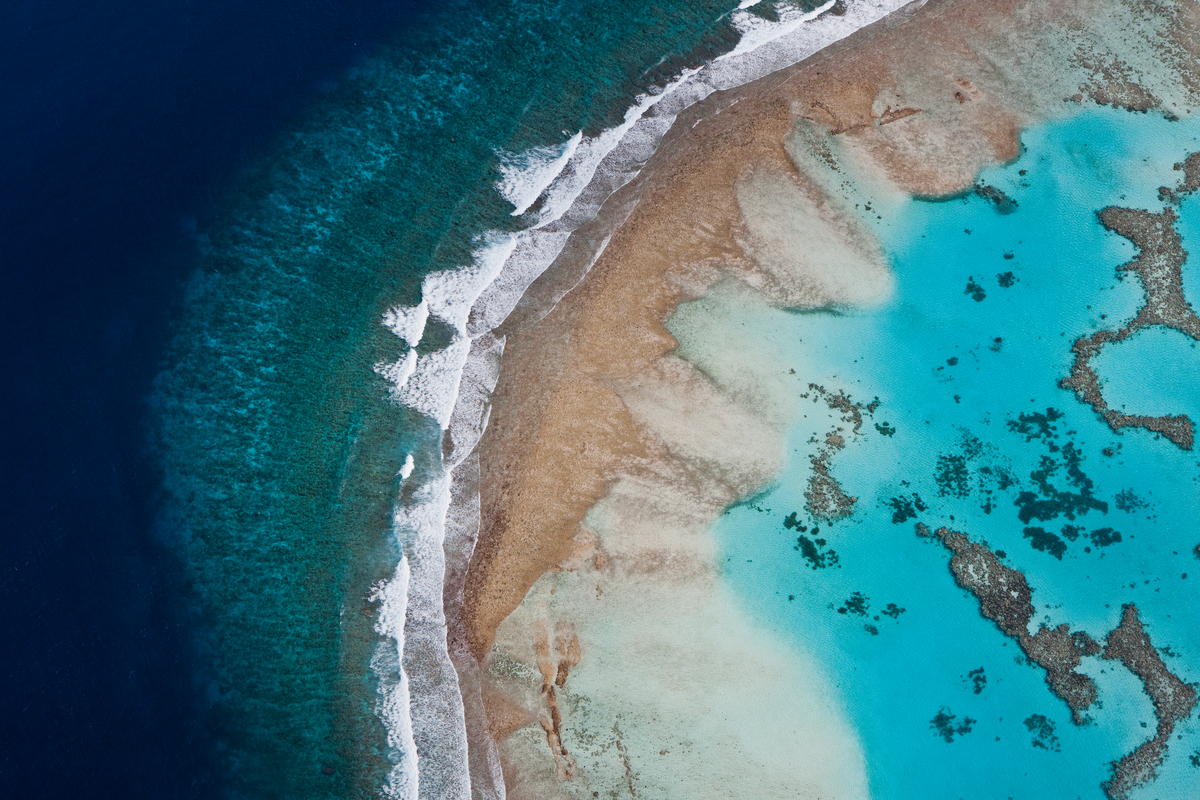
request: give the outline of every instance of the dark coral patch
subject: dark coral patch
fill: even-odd
[[[936,734],[949,743],[953,742],[954,738],[971,732],[973,724],[978,721],[966,716],[959,724],[956,715],[950,713],[948,708],[942,707],[930,722],[930,727],[935,730]]]
[[[964,498],[970,494],[969,478],[969,472],[966,465],[966,457],[962,455],[939,455],[935,473],[935,478],[939,491],[940,496]]]
[[[801,534],[797,540],[797,544],[794,549],[800,551],[802,556],[808,563],[811,568],[815,570],[837,565],[838,561],[837,553],[831,549],[823,549],[826,543],[824,539],[818,538],[814,541]]]
[[[894,497],[887,501],[893,512],[891,521],[895,524],[900,524],[917,517],[918,513],[926,511],[927,507],[918,494],[914,493],[910,496],[903,496]]]
[[[837,609],[838,614],[852,614],[866,617],[869,609],[869,599],[860,592],[852,592],[851,597],[846,600],[841,607]]]
[[[1038,439],[1048,439],[1057,438],[1055,423],[1063,417],[1063,413],[1049,406],[1044,413],[1032,412],[1019,414],[1016,420],[1009,420],[1005,423],[1009,430],[1025,436],[1028,443]]]
[[[1024,725],[1033,736],[1031,743],[1034,747],[1059,752],[1060,748],[1059,741],[1056,735],[1054,722],[1042,714],[1034,714],[1024,720]]]
[[[1067,549],[1066,543],[1056,535],[1038,527],[1026,527],[1023,532],[1025,538],[1031,539],[1031,545],[1035,550],[1046,552],[1061,561]]]

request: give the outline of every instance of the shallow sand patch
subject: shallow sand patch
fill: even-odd
[[[868,796],[862,752],[840,706],[832,683],[812,658],[781,644],[746,615],[718,578],[708,524],[720,507],[704,502],[666,476],[622,479],[589,513],[586,523],[605,544],[602,569],[590,563],[574,571],[551,572],[541,578],[515,613],[501,625],[488,673],[510,692],[532,697],[541,690],[542,676],[528,669],[528,629],[569,626],[582,646],[579,662],[555,691],[563,752],[552,770],[546,762],[547,736],[542,727],[527,726],[505,742],[507,780],[511,797],[548,797],[637,796],[663,798],[798,797],[864,798]]]

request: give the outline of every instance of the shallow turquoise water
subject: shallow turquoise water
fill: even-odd
[[[1157,327],[1140,331],[1129,339],[1108,347],[1095,359],[1094,366],[1104,377],[1103,392],[1110,405],[1124,413],[1135,414],[1160,415],[1186,413],[1193,419],[1200,419],[1200,369],[1195,369],[1200,354],[1200,344],[1190,337],[1177,331]]]
[[[1133,255],[1132,243],[1102,229],[1095,212],[1108,204],[1162,210],[1156,188],[1180,181],[1172,165],[1200,147],[1200,124],[1102,109],[1025,132],[1021,158],[980,177],[1018,202],[1007,215],[976,194],[941,202],[910,201],[889,218],[873,220],[897,273],[898,293],[883,309],[845,314],[761,311],[759,323],[774,332],[761,342],[794,370],[797,394],[812,382],[880,406],[832,462],[832,474],[857,501],[853,515],[827,525],[805,511],[804,488],[816,439],[843,423],[813,396],[788,436],[788,464],[774,489],[728,511],[717,526],[728,578],[762,620],[821,658],[837,682],[864,744],[874,798],[1099,798],[1113,762],[1153,735],[1156,718],[1138,680],[1116,662],[1087,658],[1081,668],[1096,679],[1101,695],[1088,724],[1073,726],[1067,706],[1048,691],[1041,668],[1025,664],[1017,645],[979,613],[979,603],[951,579],[948,550],[915,534],[915,522],[955,528],[999,551],[1034,587],[1035,622],[1068,623],[1100,640],[1118,624],[1121,604],[1133,601],[1169,669],[1188,682],[1200,681],[1200,563],[1192,551],[1200,541],[1200,457],[1141,429],[1117,435],[1057,381],[1068,373],[1075,338],[1131,319],[1143,296],[1133,276],[1118,280],[1115,268]],[[1197,413],[1197,350],[1179,334],[1146,331],[1097,361],[1113,401],[1151,412]],[[1134,796],[1165,799],[1195,796],[1200,732],[1194,718],[1178,727],[1159,778]],[[1062,507],[1021,519],[1020,492],[1038,492],[1038,470],[1055,489],[1091,498],[1074,511]],[[1184,245],[1197,241],[1200,210],[1193,199],[1182,203]],[[805,556],[799,535],[838,561],[818,569]],[[1074,454],[1085,479],[1067,473]],[[1198,279],[1194,260],[1185,271],[1185,281]]]

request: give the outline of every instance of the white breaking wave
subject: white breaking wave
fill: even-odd
[[[422,481],[411,502],[397,503],[392,524],[403,554],[395,576],[375,591],[383,606],[377,628],[385,638],[372,664],[380,678],[379,714],[388,728],[393,764],[384,796],[406,800],[470,800],[473,792],[486,800],[504,800],[504,787],[495,748],[485,741],[482,752],[467,752],[467,728],[478,738],[484,732],[477,666],[458,637],[452,649],[448,641],[446,603],[456,612],[462,597],[462,580],[478,534],[478,460],[471,454],[487,424],[488,398],[496,383],[504,341],[493,334],[533,283],[559,257],[572,234],[594,219],[601,203],[635,179],[681,112],[717,91],[735,88],[795,63],[909,4],[906,0],[851,0],[844,15],[821,14],[834,6],[834,0],[809,13],[780,4],[776,23],[745,11],[756,2],[743,0],[731,17],[741,36],[734,49],[703,66],[687,70],[660,90],[635,98],[620,125],[589,138],[578,132],[560,144],[501,156],[499,193],[514,206],[513,216],[535,215],[527,228],[515,233],[490,233],[480,237],[470,265],[425,276],[419,305],[390,309],[381,322],[411,348],[396,362],[376,364],[375,371],[391,383],[391,399],[436,421],[448,442],[442,466],[427,475],[415,471],[410,454],[401,473],[403,481]],[[415,349],[431,316],[453,328],[451,344],[437,351],[418,355]],[[633,203],[593,237],[585,264],[574,265],[583,277]],[[567,289],[561,287],[539,301],[545,314]]]
[[[393,385],[394,398],[403,402],[400,393],[416,370],[418,356],[414,349],[410,349],[397,361],[393,363],[380,363],[375,366],[375,371]]]
[[[414,308],[395,307],[384,314],[383,324],[414,347],[423,331],[413,331],[413,321],[419,319],[423,328],[430,315],[448,324],[455,330],[451,343],[443,349],[419,355],[412,348],[395,363],[377,363],[374,370],[392,384],[391,394],[395,401],[437,421],[442,430],[447,428],[458,394],[458,383],[470,349],[472,338],[466,331],[468,318],[475,302],[486,287],[495,282],[516,244],[516,236],[496,234],[476,250],[472,264],[462,269],[432,273],[423,278],[421,303]]]
[[[823,13],[835,7],[836,0],[830,0],[811,12],[804,12],[797,8],[781,5],[775,7],[779,17],[778,22],[770,22],[744,10],[756,4],[758,0],[753,2],[744,2],[733,16],[734,24],[741,34],[738,43],[733,50],[718,57],[718,61],[739,56],[757,49],[768,43],[786,36],[805,23],[815,19]]]
[[[394,766],[389,775],[389,782],[384,792],[387,797],[406,798],[417,796],[417,755],[413,733],[412,703],[407,674],[400,662],[400,654],[405,651],[404,621],[407,616],[407,608],[410,571],[408,557],[402,557],[393,578],[376,586],[370,600],[382,603],[375,631],[394,642],[394,648],[378,647],[372,659],[371,668],[380,680],[380,697],[377,703],[377,712],[388,730],[388,746],[394,757]]]
[[[398,306],[385,313],[382,323],[398,337],[403,340],[411,347],[415,348],[421,340],[429,312],[428,303],[423,299],[417,306],[413,307]]]
[[[516,207],[511,216],[519,216],[527,211],[550,184],[560,173],[573,156],[583,137],[580,131],[562,145],[555,147],[538,147],[519,154],[506,154],[501,157],[500,169],[502,178],[497,188],[501,195]]]

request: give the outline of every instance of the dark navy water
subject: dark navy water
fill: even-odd
[[[4,329],[3,536],[0,540],[0,588],[5,622],[0,737],[0,793],[10,797],[195,797],[213,794],[215,780],[196,671],[193,623],[185,608],[177,557],[156,531],[159,476],[146,451],[146,398],[160,365],[170,314],[177,313],[194,246],[191,235],[238,172],[381,42],[397,40],[418,22],[419,9],[409,2],[234,2],[230,0],[97,3],[12,0],[0,5],[0,302]]]
[[[376,710],[379,650],[371,588],[396,569],[391,517],[406,456],[416,454],[417,477],[439,468],[441,433],[433,421],[393,405],[373,365],[397,359],[400,343],[379,324],[385,309],[417,299],[424,274],[468,264],[481,231],[516,226],[496,188],[501,154],[560,143],[574,131],[594,133],[619,122],[632,99],[732,45],[728,2],[672,2],[649,6],[537,0],[443,4],[430,12],[405,2],[173,2],[103,5],[20,2],[0,8],[0,300],[6,327],[3,594],[7,642],[0,780],[13,797],[364,797],[376,794],[396,758]],[[429,330],[421,341],[422,355],[446,347],[450,331]]]

